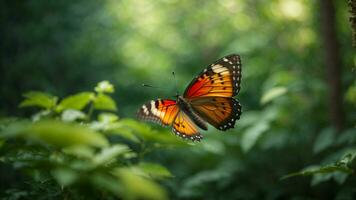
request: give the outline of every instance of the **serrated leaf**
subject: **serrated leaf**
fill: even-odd
[[[287,92],[287,88],[283,87],[274,87],[263,94],[260,102],[262,103],[260,104],[265,104],[282,95],[286,93]]]
[[[98,94],[94,101],[94,108],[99,110],[103,110],[116,111],[117,109],[115,101],[109,96],[104,94]]]
[[[57,108],[59,112],[66,109],[70,109],[81,110],[86,106],[88,105],[90,101],[94,98],[94,94],[91,92],[83,92],[73,95],[69,96],[63,99],[59,104]]]
[[[38,107],[46,109],[50,109],[56,105],[57,101],[58,98],[47,93],[40,92],[36,91],[30,91],[32,92],[28,92],[23,95],[25,98],[20,104],[19,106],[22,107]]]
[[[96,92],[101,93],[113,93],[115,90],[113,85],[108,81],[103,81],[99,82],[95,88],[94,88]]]

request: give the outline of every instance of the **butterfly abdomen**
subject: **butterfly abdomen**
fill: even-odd
[[[181,110],[187,114],[192,120],[192,121],[202,129],[204,130],[208,130],[208,128],[206,123],[200,116],[195,113],[189,104],[183,97],[179,96],[177,102],[177,103]]]

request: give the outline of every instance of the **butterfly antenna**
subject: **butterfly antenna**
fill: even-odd
[[[143,87],[147,87],[161,90],[169,90],[169,88],[160,87],[154,86],[147,84],[142,84]]]
[[[172,73],[174,79],[176,92],[176,96],[180,95],[179,94],[178,88],[177,85],[177,81],[175,76],[175,72],[173,70]]]

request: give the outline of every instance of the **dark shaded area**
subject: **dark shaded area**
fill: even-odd
[[[323,40],[323,46],[325,50],[325,65],[327,69],[327,77],[329,88],[329,109],[331,121],[338,132],[342,132],[344,121],[344,117],[342,105],[341,77],[342,73],[342,65],[340,60],[339,51],[339,43],[337,38],[335,20],[335,13],[336,9],[332,0],[328,0],[324,1],[320,1],[322,34]]]

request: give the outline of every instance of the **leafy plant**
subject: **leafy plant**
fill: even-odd
[[[95,88],[95,92],[83,92],[69,96],[58,101],[58,97],[42,92],[29,92],[24,95],[25,99],[21,102],[20,107],[35,107],[40,110],[33,115],[31,119],[2,119],[1,124],[0,138],[1,144],[0,152],[1,154],[0,161],[9,166],[12,171],[19,174],[22,180],[11,184],[1,195],[4,199],[44,199],[49,198],[70,199],[108,199],[117,197],[131,199],[167,199],[167,194],[164,188],[156,181],[172,177],[171,173],[164,167],[158,164],[144,161],[145,155],[154,149],[164,146],[180,145],[184,144],[169,134],[161,134],[153,131],[147,126],[130,119],[121,119],[114,113],[117,109],[116,102],[108,95],[114,92],[114,87],[107,81],[102,81]],[[90,192],[82,193],[84,187]]]

